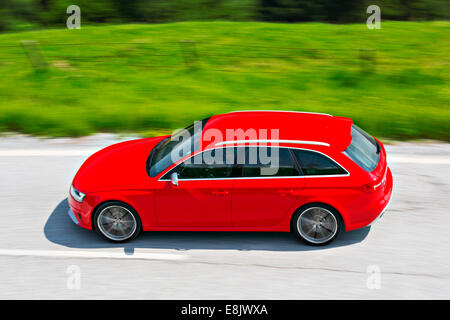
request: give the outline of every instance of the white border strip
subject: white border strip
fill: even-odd
[[[324,113],[310,112],[297,111],[281,110],[239,110],[235,111],[228,112],[230,113],[249,112],[278,112],[293,113],[310,114],[323,115],[332,117],[332,115]]]
[[[281,176],[247,177],[240,177],[218,178],[210,178],[188,179],[178,179],[181,181],[197,181],[220,180],[243,180],[266,179],[273,179],[296,178],[316,178],[343,177],[347,177],[351,175],[348,170],[335,160],[326,154],[316,150],[301,148],[294,147],[276,146],[271,146],[273,147],[289,149],[295,149],[308,151],[318,153],[328,158],[339,166],[346,171],[346,174],[332,175],[317,175],[285,176]],[[178,166],[183,162],[189,159],[198,154],[208,151],[213,150],[219,148],[213,148],[211,149],[207,149],[194,154],[182,161],[172,167],[167,168],[161,175],[158,181],[172,181],[169,179],[162,179],[166,174]],[[223,148],[230,148],[230,146],[226,146]]]
[[[238,144],[259,143],[263,143],[278,144],[280,143],[297,144],[318,145],[330,147],[330,144],[323,142],[312,141],[294,140],[277,140],[263,139],[259,139],[257,140],[243,140],[225,141],[215,144],[215,146],[227,145],[232,144]]]

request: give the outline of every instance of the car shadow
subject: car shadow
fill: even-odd
[[[66,212],[70,209],[66,198],[58,204],[49,217],[44,227],[44,233],[47,239],[53,243],[72,248],[123,248],[126,253],[133,252],[134,248],[143,248],[189,250],[194,249],[227,250],[259,250],[282,251],[305,251],[320,250],[351,245],[363,241],[369,233],[370,227],[348,232],[342,233],[329,245],[321,247],[309,246],[298,241],[292,234],[283,232],[154,232],[143,232],[139,237],[128,243],[117,244],[111,243],[103,239],[93,231],[84,229],[74,224]]]

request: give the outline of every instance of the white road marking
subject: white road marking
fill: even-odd
[[[71,251],[49,250],[38,250],[16,249],[0,249],[0,256],[22,256],[45,257],[58,258],[62,257],[67,258],[89,258],[94,259],[98,258],[121,259],[157,260],[168,260],[177,261],[189,259],[188,255],[169,254],[151,253],[139,253],[135,252],[131,254],[126,254],[123,252],[108,252],[104,251],[100,252],[88,251]]]
[[[0,156],[5,157],[14,157],[37,156],[51,156],[49,157],[56,156],[90,156],[100,149],[0,149]]]
[[[424,164],[450,164],[450,157],[448,156],[424,156],[404,155],[388,155],[388,160],[387,158],[388,163],[403,163]]]

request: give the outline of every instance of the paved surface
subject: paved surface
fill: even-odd
[[[20,136],[0,138],[0,202],[2,231],[0,235],[0,298],[63,299],[89,298],[184,299],[393,299],[450,299],[450,180],[450,144],[425,143],[419,144],[402,143],[388,146],[389,160],[395,179],[395,193],[390,209],[373,227],[342,234],[330,247],[314,248],[301,244],[288,233],[219,233],[147,232],[130,244],[114,245],[103,241],[94,233],[75,226],[66,214],[68,207],[66,199],[69,186],[76,171],[89,154],[102,147],[117,141],[116,136],[100,135],[93,137],[78,139],[41,140]]]

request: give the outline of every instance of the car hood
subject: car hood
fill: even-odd
[[[150,187],[151,183],[153,179],[149,177],[146,171],[146,164],[148,156],[155,145],[166,137],[155,137],[122,142],[107,147],[90,156],[83,164],[78,171],[73,181],[74,188],[84,193],[88,192],[127,189]]]

